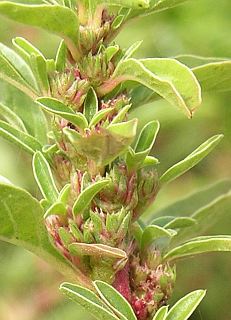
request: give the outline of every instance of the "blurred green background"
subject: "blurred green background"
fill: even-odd
[[[218,133],[224,133],[225,137],[219,147],[206,159],[189,173],[170,185],[161,192],[151,211],[163,207],[212,182],[231,177],[231,93],[225,93],[215,94],[211,92],[203,96],[204,102],[193,119],[189,120],[165,103],[159,101],[136,110],[141,125],[151,118],[161,120],[161,130],[153,153],[162,161],[159,168],[161,172],[177,161],[181,159],[202,142],[211,136]],[[126,47],[138,40],[143,39],[143,44],[136,57],[166,57],[190,53],[204,56],[231,57],[231,0],[194,0],[176,8],[134,21],[118,36],[117,40],[122,46]],[[90,317],[75,305],[62,298],[58,291],[58,285],[63,279],[48,266],[37,258],[27,252],[4,243],[0,243],[0,320],[90,320]],[[208,289],[206,298],[191,319],[198,320],[231,320],[230,306],[231,288],[231,254],[215,254],[201,257],[182,262],[178,266],[178,279],[173,301],[191,290],[202,288]],[[32,174],[30,159],[20,150],[0,139],[0,174],[8,178],[16,184],[25,188],[37,196],[38,192]],[[11,46],[11,38],[17,35],[23,36],[39,47],[47,57],[53,57],[58,45],[59,39],[44,32],[13,23],[1,18],[0,23],[0,41]],[[231,213],[225,220],[214,227],[211,233],[231,234]],[[3,90],[4,85],[0,83],[1,87],[1,99],[6,100],[10,98]]]

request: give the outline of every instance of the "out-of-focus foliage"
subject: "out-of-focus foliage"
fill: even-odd
[[[192,120],[188,120],[182,115],[176,112],[165,102],[155,102],[137,109],[141,127],[146,119],[154,118],[160,121],[162,128],[161,133],[158,137],[153,154],[160,159],[165,159],[164,168],[160,162],[160,168],[163,173],[167,168],[183,158],[194,148],[209,137],[218,133],[223,133],[225,137],[217,150],[208,158],[189,173],[164,189],[160,194],[155,206],[149,212],[162,207],[208,183],[231,176],[230,172],[231,154],[230,150],[231,132],[231,96],[227,93],[214,94],[210,92],[203,97],[204,101],[200,109]],[[128,46],[136,41],[143,39],[143,43],[137,53],[137,57],[163,57],[176,56],[180,54],[194,54],[204,56],[231,57],[231,19],[230,21],[231,4],[229,0],[201,0],[192,1],[171,10],[138,20],[132,22],[118,38],[119,43],[123,46]],[[30,254],[20,249],[1,243],[0,248],[0,276],[1,286],[0,309],[0,318],[8,320],[58,320],[65,319],[72,320],[91,319],[73,304],[63,300],[58,291],[58,284],[63,280],[45,265]],[[194,260],[183,262],[178,266],[178,280],[174,301],[186,293],[199,287],[208,289],[206,299],[191,319],[204,319],[209,320],[218,319],[229,320],[231,316],[230,307],[230,287],[226,280],[230,278],[231,258],[224,254],[220,256],[207,256]],[[1,139],[0,175],[6,176],[15,183],[36,194],[36,189],[30,166],[30,159],[23,152],[16,149]],[[53,56],[57,48],[59,39],[35,28],[31,29],[2,19],[0,25],[0,41],[8,45],[14,36],[23,36],[37,46],[49,57]],[[231,223],[231,214],[209,232],[212,234],[221,234],[230,233]],[[31,1],[31,3],[41,3],[41,1]],[[14,2],[29,3],[23,0]]]

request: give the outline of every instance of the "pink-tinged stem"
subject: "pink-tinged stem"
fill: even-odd
[[[131,291],[129,277],[129,263],[127,263],[125,267],[121,270],[117,272],[115,280],[113,284],[113,286],[130,304],[131,302]]]

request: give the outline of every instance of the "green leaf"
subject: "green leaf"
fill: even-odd
[[[178,301],[171,309],[168,314],[166,318],[166,320],[185,320],[189,319],[189,318],[197,307],[204,297],[207,291],[203,290],[197,290],[195,291],[190,293]]]
[[[174,59],[163,59],[144,59],[140,60],[146,68],[155,74],[157,74],[160,78],[168,80],[174,87],[184,101],[187,109],[183,110],[186,114],[192,114],[201,103],[201,89],[199,84],[196,78],[191,70],[187,67]]]
[[[66,206],[68,204],[68,200],[71,192],[71,184],[67,184],[67,186],[66,184],[60,192],[59,195],[58,200]]]
[[[42,94],[47,95],[50,93],[50,90],[48,78],[47,61],[43,54],[34,46],[28,41],[25,39],[20,37],[16,37],[18,38],[13,39],[13,44],[16,48],[18,52],[31,68],[31,69],[36,80],[36,82],[40,90],[40,93],[44,93]]]
[[[0,90],[5,94],[0,96],[0,102],[11,109],[11,110],[17,114],[17,116],[21,118],[27,130],[27,132],[39,140],[41,144],[47,144],[47,120],[41,108],[36,105],[29,97],[14,87],[7,83],[0,80]]]
[[[36,152],[33,159],[33,170],[36,181],[40,189],[40,190],[44,197],[46,199],[51,203],[53,203],[57,201],[58,196],[58,192],[57,188],[53,179],[53,176],[49,165],[45,158],[42,154],[41,152]]]
[[[119,320],[119,318],[112,313],[108,309],[102,301],[102,300],[98,298],[96,294],[95,294],[91,291],[86,289],[86,288],[75,285],[73,285],[69,283],[63,283],[60,288],[61,291],[65,294],[72,300],[84,308],[94,317],[100,320]]]
[[[14,67],[26,82],[36,91],[38,90],[36,80],[30,68],[26,62],[17,54],[11,49],[0,43],[0,54],[4,56],[6,60],[8,60],[10,64]]]
[[[112,124],[106,129],[101,127],[99,131],[92,130],[88,136],[82,136],[72,129],[66,128],[63,131],[67,136],[70,141],[75,148],[78,153],[82,155],[95,162],[98,167],[101,167],[107,165],[120,155],[126,152],[129,146],[132,142],[136,134],[137,122],[136,118],[130,121],[117,124]]]
[[[69,48],[72,52],[72,54],[75,54],[75,45],[77,41],[78,37],[79,24],[77,15],[71,9],[57,5],[30,5],[18,4],[6,1],[2,1],[0,4],[0,14],[16,22],[19,22],[27,25],[39,27],[45,29],[45,30],[59,35],[64,38]]]
[[[37,95],[33,88],[25,81],[23,77],[15,67],[11,64],[9,60],[5,58],[1,53],[0,56],[0,79],[1,79],[16,87],[17,88],[32,98],[36,98],[38,96]]]
[[[84,107],[84,114],[89,123],[90,122],[94,117],[98,111],[98,99],[96,94],[93,88],[90,88],[88,92],[87,96],[85,100]]]
[[[24,132],[27,132],[27,129],[26,129],[24,124],[20,117],[14,112],[11,109],[4,105],[0,103],[0,111],[1,117],[2,117],[13,126],[17,129]]]
[[[134,137],[136,133],[137,123],[137,119],[133,119],[131,120],[126,122],[111,124],[107,127],[107,130],[114,134],[119,135],[122,137],[128,138],[132,138]]]
[[[75,215],[77,215],[84,211],[89,205],[90,203],[96,195],[98,193],[104,188],[107,186],[110,181],[111,180],[103,179],[102,180],[94,182],[80,193],[77,199],[74,204],[73,209],[74,216]]]
[[[184,241],[184,240],[197,235],[202,234],[206,231],[213,225],[214,225],[224,216],[230,214],[231,198],[231,188],[230,191],[216,198],[209,203],[205,206],[195,211],[192,218],[197,222],[186,230],[180,230],[174,240],[172,244],[174,247],[174,244]]]
[[[135,152],[141,152],[146,151],[147,153],[148,154],[152,148],[155,142],[160,126],[159,122],[154,120],[145,125],[145,126],[142,130],[138,138],[137,143],[135,148]]]
[[[97,4],[106,4],[112,6],[122,6],[126,8],[141,9],[148,8],[149,6],[149,0],[96,0]]]
[[[84,285],[84,281],[81,281],[79,270],[74,270],[66,260],[53,247],[49,241],[47,231],[44,225],[43,216],[43,210],[38,201],[27,192],[17,187],[10,185],[4,184],[0,186],[0,218],[1,222],[0,227],[0,239],[18,246],[23,246],[25,249],[30,251],[46,261],[53,267],[63,274],[71,281],[78,281]]]
[[[187,1],[188,0],[151,0],[150,3],[150,13],[154,13],[160,11],[169,9],[179,5]]]
[[[144,10],[132,10],[128,16],[127,19],[136,18],[134,17],[141,16],[145,16],[156,13],[157,12],[169,9],[179,5],[183,3],[188,0],[150,0],[150,5],[148,9]]]
[[[94,284],[100,296],[109,306],[119,317],[121,317],[126,320],[135,320],[137,319],[131,306],[123,296],[116,290],[111,286],[104,282],[100,281],[95,281]]]
[[[128,105],[124,107],[123,107],[113,119],[111,122],[111,124],[115,124],[123,121],[125,118],[132,105]]]
[[[31,154],[39,150],[42,150],[42,146],[37,139],[36,139],[30,135],[25,132],[19,130],[15,128],[9,124],[5,122],[0,120],[0,135],[9,141],[14,143],[25,150]]]
[[[163,185],[168,183],[180,176],[189,170],[197,164],[211,152],[217,145],[221,140],[223,137],[223,135],[216,135],[209,139],[201,145],[194,151],[183,160],[176,164],[165,172],[161,177],[160,180],[161,185]]]
[[[35,75],[40,88],[43,95],[49,95],[50,93],[50,86],[48,78],[47,68],[47,64],[45,59],[42,57],[44,56],[32,54],[30,58],[31,64],[32,69]]]
[[[65,42],[62,40],[60,43],[56,56],[55,63],[56,70],[60,72],[63,72],[65,69],[66,64],[67,60],[67,48]]]
[[[176,233],[171,230],[171,231],[155,225],[150,225],[145,228],[142,235],[141,246],[143,252],[148,246],[149,246],[156,240],[160,238],[167,238],[171,239]]]
[[[44,219],[45,219],[51,215],[58,215],[62,216],[66,215],[66,210],[67,212],[66,208],[63,203],[59,202],[54,203],[52,206],[51,205],[44,215]]]
[[[78,127],[83,129],[87,127],[87,121],[83,114],[79,112],[75,113],[72,109],[64,104],[60,101],[56,99],[52,98],[48,98],[44,97],[45,98],[39,98],[36,100],[40,106],[49,112],[60,116],[69,121]]]
[[[107,109],[103,109],[96,113],[93,117],[89,124],[89,128],[93,127],[94,126],[104,119],[105,118],[111,113],[112,110],[113,112],[113,108],[105,108]]]
[[[229,91],[231,90],[231,60],[229,61],[215,62],[203,65],[192,69],[193,72],[197,78],[200,83],[202,90],[215,92],[216,91],[220,92]]]
[[[165,320],[168,312],[168,306],[162,306],[156,313],[153,319],[154,320]]]
[[[17,37],[12,40],[12,42],[13,44],[16,49],[21,57],[30,65],[31,63],[30,58],[33,53],[36,56],[41,56],[45,59],[44,55],[42,54],[40,50],[33,45],[27,40],[21,37]]]
[[[170,103],[185,113],[189,117],[191,117],[193,112],[201,103],[201,90],[198,82],[192,71],[174,59],[147,59],[143,60],[127,59],[127,60],[120,62],[116,68],[111,78],[102,85],[98,90],[99,95],[103,96],[114,89],[118,85],[123,82],[131,80],[140,83],[148,88],[152,90],[165,99]]]
[[[122,59],[122,60],[126,60],[132,57],[134,54],[139,48],[143,42],[143,40],[139,41],[138,41],[133,44],[126,50]]]
[[[220,197],[226,195],[231,189],[231,180],[223,180],[213,184],[205,187],[190,194],[184,198],[180,199],[177,201],[155,212],[153,216],[149,216],[148,224],[155,222],[151,220],[155,217],[159,217],[161,218],[170,214],[175,217],[178,216],[192,216],[195,212],[200,211],[204,207],[206,208],[211,203]],[[212,222],[215,217],[213,215]],[[218,209],[219,210],[222,208]]]
[[[193,226],[197,223],[197,220],[192,218],[186,217],[173,217],[173,220],[168,222],[164,227],[170,229],[178,229],[187,228]]]
[[[94,256],[101,259],[104,258],[123,259],[127,259],[127,257],[126,252],[117,248],[116,248],[101,244],[96,244],[76,243],[71,243],[68,248],[73,255],[82,256]]]
[[[105,49],[105,54],[107,58],[107,60],[109,63],[116,54],[119,50],[120,49],[118,45],[113,45],[115,46],[110,46]]]
[[[227,58],[211,57],[206,57],[190,54],[184,54],[180,55],[174,56],[174,59],[176,59],[182,63],[192,68],[198,67],[209,63],[218,62],[223,62],[228,60]]]
[[[184,244],[177,247],[166,253],[166,254],[163,259],[170,261],[198,254],[221,251],[225,252],[226,251],[231,251],[231,236],[212,236],[210,237],[202,237],[196,238]]]

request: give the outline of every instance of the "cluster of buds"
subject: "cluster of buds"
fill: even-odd
[[[129,231],[131,223],[131,216],[130,212],[123,208],[119,211],[115,212],[106,212],[97,206],[96,201],[91,201],[90,205],[86,209],[78,208],[75,213],[75,199],[77,198],[93,184],[104,181],[99,175],[93,179],[88,174],[77,171],[72,177],[71,185],[66,188],[65,195],[65,209],[63,212],[57,205],[53,211],[49,209],[46,219],[46,226],[54,244],[59,251],[75,266],[91,278],[104,280],[113,283],[116,273],[123,268],[132,249],[133,245]]]
[[[137,219],[144,211],[147,207],[151,201],[153,201],[158,191],[158,177],[155,168],[151,167],[143,168],[137,171],[130,171],[126,165],[122,160],[117,163],[115,163],[110,171],[106,176],[110,181],[106,189],[100,192],[98,196],[95,199],[95,201],[100,208],[109,212],[119,210],[123,207],[132,212],[132,217],[133,221]]]
[[[85,79],[81,79],[80,74],[78,68],[71,67],[62,72],[63,73],[57,72],[52,76],[51,83],[52,96],[62,101],[66,104],[70,105],[74,110],[79,110],[83,104],[90,86],[88,81]]]
[[[89,52],[88,56],[84,57],[79,64],[79,68],[80,74],[82,79],[87,79],[94,88],[96,88],[102,84],[105,81],[110,78],[110,77],[114,70],[114,66],[112,62],[107,60],[109,59],[107,57],[104,53],[100,53],[95,56],[90,53]]]
[[[165,305],[172,294],[176,278],[175,266],[171,266],[167,263],[162,263],[161,258],[160,252],[152,248],[152,251],[148,251],[146,254],[146,259],[140,258],[140,254],[132,255],[131,260],[130,266],[131,270],[130,276],[130,280],[132,291],[131,303],[134,310],[139,320],[149,319],[161,306]]]

